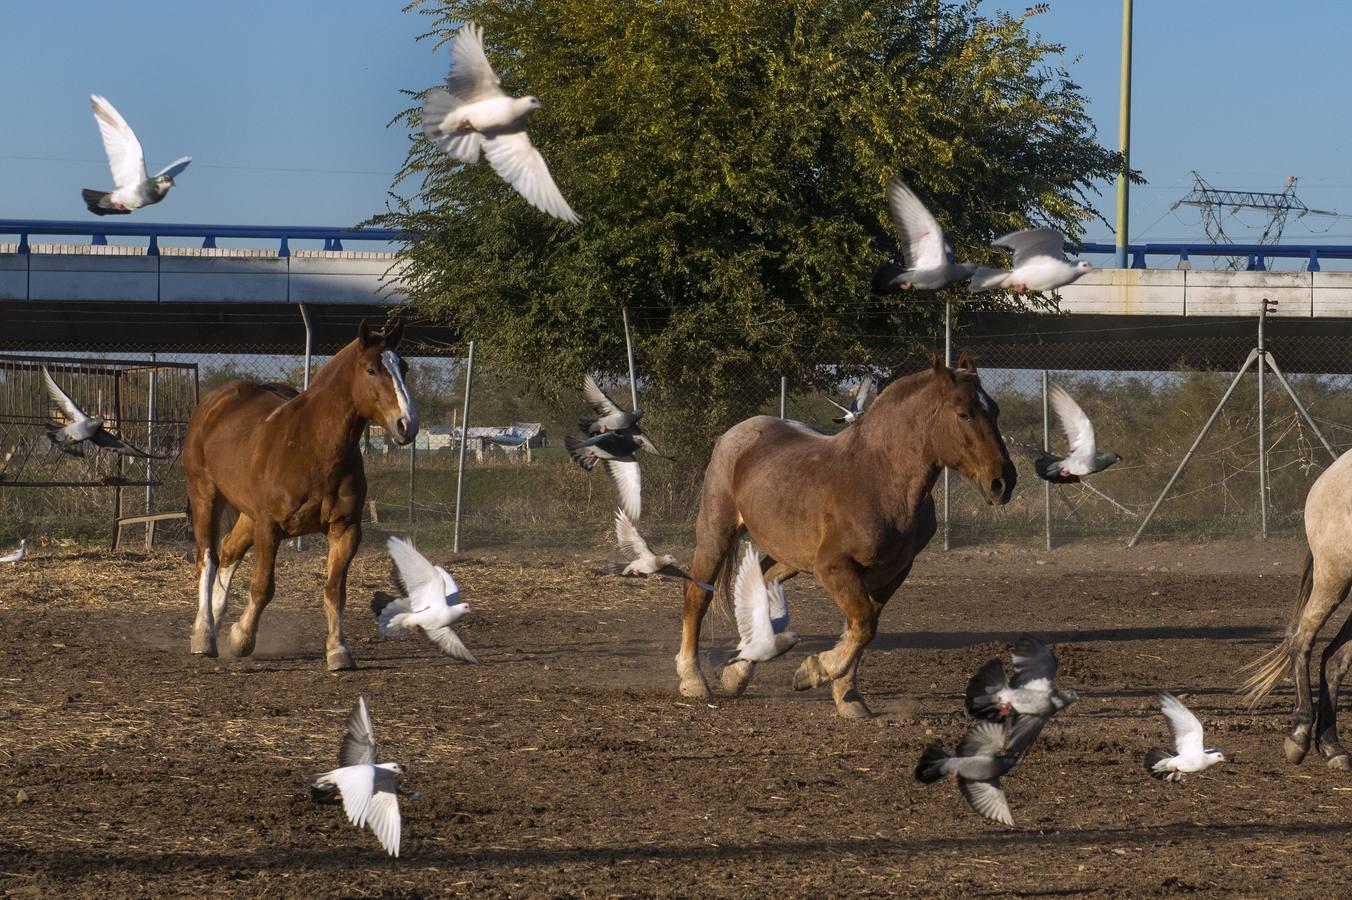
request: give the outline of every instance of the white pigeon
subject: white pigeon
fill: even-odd
[[[1011,270],[980,267],[973,273],[969,286],[970,292],[1004,289],[1016,293],[1045,292],[1054,290],[1074,282],[1093,268],[1088,261],[1068,262],[1064,254],[1065,237],[1058,230],[1046,227],[1024,230],[1007,234],[992,242],[992,246],[1013,251]]]
[[[955,260],[952,248],[945,242],[942,227],[913,191],[897,176],[888,181],[887,196],[892,222],[900,240],[900,249],[905,266],[887,260],[876,268],[872,281],[872,290],[876,293],[885,293],[895,290],[937,290],[951,283],[969,278],[977,266]]]
[[[736,578],[734,610],[740,639],[736,654],[728,663],[746,660],[753,662],[766,662],[784,654],[799,641],[799,635],[787,629],[789,615],[787,603],[782,584],[775,580],[766,585],[761,568],[759,553],[748,543],[745,547],[742,561]]]
[[[844,414],[831,420],[837,424],[847,424],[853,422],[860,416],[872,393],[874,384],[872,376],[867,374],[855,388],[849,407],[844,406],[829,397],[825,398],[834,406]]]
[[[13,567],[26,558],[26,538],[21,539],[18,549],[0,557],[0,563],[10,563]]]
[[[340,748],[339,768],[309,777],[312,800],[320,801],[330,798],[335,792],[341,796],[344,810],[352,824],[359,828],[369,827],[390,856],[398,858],[401,838],[401,816],[398,802],[399,778],[405,771],[398,762],[377,762],[381,750],[376,742],[364,697],[360,696],[348,719],[348,726]]]
[[[425,137],[437,147],[466,165],[478,162],[481,152],[498,175],[508,182],[528,203],[540,210],[575,225],[581,221],[559,191],[540,152],[533,145],[525,128],[528,115],[543,105],[536,96],[511,97],[502,90],[501,83],[488,62],[483,46],[482,29],[471,21],[458,30],[450,44],[452,63],[446,89],[433,89],[426,97],[421,116]]]
[[[1203,725],[1184,704],[1166,691],[1160,695],[1161,707],[1171,734],[1174,751],[1173,755],[1160,748],[1153,748],[1146,753],[1144,760],[1146,769],[1153,777],[1168,781],[1181,781],[1182,774],[1202,771],[1217,763],[1226,761],[1223,752],[1216,749],[1204,749],[1203,742],[1204,738]]]
[[[388,603],[376,617],[382,635],[391,636],[412,632],[420,632],[445,653],[464,662],[477,663],[476,659],[451,627],[470,611],[469,605],[459,601],[459,590],[454,580],[444,568],[432,564],[409,542],[397,537],[390,537],[387,547],[394,564],[392,573],[402,595]]]
[[[1053,384],[1049,390],[1049,398],[1069,445],[1068,455],[1059,458],[1044,451],[1034,462],[1036,474],[1045,480],[1058,483],[1072,483],[1080,481],[1080,477],[1096,473],[1120,461],[1120,456],[1114,453],[1098,451],[1092,423],[1075,400],[1059,385]]]
[[[107,99],[98,95],[91,95],[91,105],[99,128],[115,186],[111,193],[84,188],[82,195],[88,209],[97,215],[128,214],[137,209],[160,202],[174,185],[174,180],[191,162],[191,156],[182,157],[150,177],[147,173],[142,147],[129,125]]]
[[[694,581],[690,575],[677,566],[675,557],[670,554],[656,554],[641,535],[636,526],[623,509],[616,509],[615,530],[617,542],[629,561],[625,564],[611,564],[611,573],[627,577],[640,577],[655,575]],[[713,586],[696,581],[707,590],[714,590]]]
[[[1013,678],[1008,681],[1001,659],[992,659],[978,670],[969,683],[966,693],[966,708],[973,717],[985,719],[1000,719],[1012,714],[1042,716],[1051,716],[1079,698],[1074,691],[1057,689],[1054,684],[1058,662],[1047,644],[1024,634],[1015,643],[1013,649]]]

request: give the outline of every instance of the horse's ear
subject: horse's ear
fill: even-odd
[[[396,318],[393,325],[387,329],[384,335],[384,342],[387,349],[396,350],[404,334],[404,324],[402,318]]]
[[[375,342],[373,338],[373,333],[364,317],[360,322],[358,332],[358,337],[363,347],[369,347]]]
[[[976,367],[966,351],[962,351],[958,363],[958,368],[962,369],[971,374],[976,374]]]
[[[933,374],[936,379],[943,378],[951,383],[955,380],[952,372],[937,353],[932,353],[932,360]]]

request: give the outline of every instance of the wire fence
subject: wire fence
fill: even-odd
[[[1002,429],[1019,469],[1019,485],[1009,505],[990,508],[960,475],[951,477],[946,532],[951,545],[993,541],[1035,545],[1090,541],[1125,542],[1132,537],[1223,395],[1256,339],[1253,319],[1226,325],[1202,336],[1186,329],[1098,333],[1054,345],[1016,335],[967,341],[959,330],[954,347],[971,347],[987,390],[1000,401]],[[540,398],[527,373],[498,371],[477,361],[467,435],[463,409],[465,365],[462,348],[407,350],[410,389],[423,425],[412,447],[395,447],[373,425],[361,441],[369,485],[367,520],[385,530],[451,533],[456,505],[456,470],[461,440],[467,440],[461,547],[597,551],[611,541],[615,495],[602,470],[586,473],[570,462],[561,442],[586,410],[579,392],[552,403]],[[1144,539],[1243,537],[1258,535],[1265,510],[1260,503],[1258,376],[1251,371],[1236,387],[1198,451],[1162,504]],[[1324,335],[1274,333],[1267,343],[1314,422],[1338,454],[1352,445],[1352,339],[1332,328]],[[677,414],[645,405],[645,425],[659,447],[678,461],[643,460],[644,535],[655,543],[690,546],[708,443],[689,440]],[[1307,489],[1331,458],[1273,373],[1264,375],[1267,525],[1271,534],[1298,533]],[[103,483],[72,487],[19,487],[0,471],[0,540],[105,538],[116,492]],[[812,383],[790,376],[785,389],[740,397],[740,408],[797,419],[827,432],[838,430],[829,398],[845,404],[865,370],[883,383],[929,364],[916,346],[943,346],[939,335],[878,348],[865,364],[819,369]],[[1066,445],[1057,423],[1044,421],[1043,380],[1069,389],[1095,423],[1099,444],[1123,459],[1085,485],[1043,487],[1031,467],[1049,429],[1053,451]],[[133,357],[145,364],[195,366],[202,394],[235,377],[303,385],[303,353],[257,353],[248,345],[181,348]],[[181,464],[175,459],[155,466],[153,492],[120,494],[124,514],[180,511],[186,507]],[[0,423],[24,407],[29,429],[40,385],[0,366]],[[146,434],[147,398],[130,399],[117,429],[158,447],[173,447],[168,410],[162,413],[164,435]],[[630,403],[623,357],[598,374],[603,387],[624,406]],[[90,346],[64,354],[91,362],[128,354],[125,348]],[[48,465],[58,450],[42,443],[30,446],[31,465]],[[188,540],[182,521],[163,526],[159,538]],[[639,358],[639,400],[663,395],[644,379]],[[316,372],[329,357],[316,354],[311,365]],[[182,387],[160,394],[182,400]],[[935,496],[943,509],[942,482]]]

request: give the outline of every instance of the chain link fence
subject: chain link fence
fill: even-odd
[[[972,351],[986,388],[1001,403],[1001,427],[1019,469],[1019,485],[1009,505],[989,508],[963,477],[951,477],[946,534],[952,546],[993,541],[1039,546],[1089,540],[1127,543],[1209,417],[1255,341],[1255,320],[1234,320],[1198,336],[1195,325],[1085,333],[1075,341],[1052,343],[1016,335],[954,338],[954,347]],[[579,391],[556,402],[541,400],[528,372],[503,372],[476,361],[460,525],[462,549],[500,547],[595,552],[612,542],[614,492],[602,469],[586,473],[569,461],[562,440],[586,410]],[[450,534],[453,527],[466,369],[462,348],[404,348],[423,429],[411,448],[394,447],[374,425],[362,441],[369,487],[367,521],[387,531]],[[1161,506],[1144,539],[1254,537],[1260,529],[1258,376],[1251,371],[1237,386],[1197,453]],[[639,359],[639,391],[651,437],[677,461],[643,460],[643,532],[655,545],[690,546],[708,444],[689,441],[678,420],[642,402],[661,393],[645,383]],[[1339,454],[1352,443],[1352,339],[1339,333],[1285,335],[1270,322],[1269,348],[1325,438]],[[1307,489],[1331,459],[1274,374],[1266,374],[1263,418],[1267,447],[1267,522],[1270,533],[1298,533]],[[826,398],[845,404],[863,372],[872,372],[880,384],[930,364],[918,347],[943,347],[940,334],[880,345],[863,363],[818,369],[813,381],[787,377],[784,391],[740,397],[740,408],[798,419],[829,433],[838,412]],[[115,492],[108,486],[17,487],[0,475],[0,540],[106,537]],[[1044,422],[1043,379],[1069,389],[1095,423],[1100,447],[1119,453],[1123,460],[1083,485],[1044,487],[1031,468],[1048,429],[1053,450],[1066,447],[1058,424]],[[234,345],[132,354],[116,347],[89,346],[63,356],[91,360],[131,356],[148,364],[195,365],[202,395],[235,377],[303,385],[303,353],[256,353],[249,345]],[[122,491],[123,513],[177,511],[185,507],[181,465],[175,460],[155,466],[153,492]],[[35,386],[0,368],[0,422],[31,399]],[[142,423],[149,416],[143,400],[114,425],[133,438],[169,447],[171,436],[149,438]],[[598,373],[602,385],[621,405],[630,405],[624,358]],[[170,522],[158,533],[161,538],[188,540],[183,522]],[[316,372],[329,357],[316,354],[311,363]],[[32,454],[60,452],[40,445]],[[944,507],[942,481],[935,498]]]

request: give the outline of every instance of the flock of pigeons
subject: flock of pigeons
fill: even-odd
[[[992,658],[974,674],[966,690],[965,706],[969,714],[978,720],[963,736],[955,752],[950,754],[937,744],[926,747],[914,772],[916,780],[928,784],[946,777],[956,780],[961,795],[975,811],[987,819],[1011,826],[1015,823],[1000,778],[1009,773],[1029,750],[1051,717],[1078,699],[1076,692],[1055,687],[1057,660],[1047,645],[1025,634],[1016,641],[1012,649],[1013,678],[1007,677],[1002,659]],[[1173,753],[1154,747],[1144,755],[1145,768],[1151,776],[1168,781],[1179,781],[1184,773],[1199,772],[1226,759],[1220,750],[1204,749],[1202,724],[1190,710],[1172,694],[1162,693],[1159,700],[1172,738]]]

